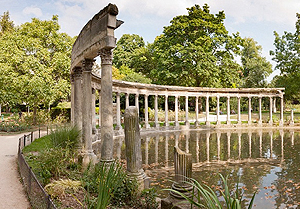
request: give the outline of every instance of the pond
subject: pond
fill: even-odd
[[[253,208],[297,208],[300,202],[300,131],[294,130],[272,130],[260,129],[251,131],[243,130],[231,130],[227,132],[224,130],[216,132],[202,131],[186,131],[167,133],[157,136],[152,136],[142,137],[142,149],[143,165],[147,175],[151,177],[152,182],[152,186],[157,187],[161,196],[165,197],[168,193],[162,189],[171,187],[171,182],[174,178],[174,168],[173,163],[174,159],[174,146],[178,145],[178,147],[184,151],[191,153],[193,158],[193,178],[210,186],[217,191],[220,187],[220,180],[219,173],[229,177],[230,186],[232,190],[239,181],[239,187],[243,192],[245,198],[243,204],[248,206],[249,200],[255,191],[257,191]],[[115,153],[117,158],[125,159],[125,146],[122,139],[116,139]]]

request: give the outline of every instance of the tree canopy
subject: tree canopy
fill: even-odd
[[[12,31],[3,33],[0,39],[0,64],[1,76],[5,76],[6,79],[4,85],[1,84],[0,91],[6,92],[6,96],[2,96],[2,104],[18,103],[19,104],[25,103],[33,107],[40,105],[50,106],[55,101],[68,97],[70,90],[69,73],[71,50],[74,39],[64,33],[59,32],[60,27],[58,23],[58,17],[55,16],[50,20],[43,21],[33,17],[32,22],[25,23],[18,27],[14,27]]]
[[[281,76],[276,77],[273,82],[274,86],[286,87],[286,95],[288,99],[299,100],[300,98],[299,91],[300,93],[300,85],[299,81],[300,77],[300,64],[299,66],[300,60],[300,14],[296,13],[297,19],[295,26],[296,30],[294,33],[285,31],[281,37],[275,30],[274,34],[275,38],[274,43],[275,47],[275,51],[271,51],[270,53],[273,57],[273,59],[276,63],[275,69],[280,70]]]

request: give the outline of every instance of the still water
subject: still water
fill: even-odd
[[[147,175],[151,177],[152,181],[152,186],[156,187],[162,197],[168,195],[162,189],[171,187],[170,179],[172,180],[174,176],[174,168],[173,164],[174,152],[174,146],[178,145],[179,148],[187,152],[192,153],[193,161],[193,177],[200,182],[207,184],[215,190],[219,189],[221,184],[218,172],[229,177],[229,182],[232,189],[235,188],[236,183],[239,182],[239,188],[243,191],[244,205],[248,205],[249,200],[255,191],[257,191],[253,208],[300,208],[300,131],[288,130],[252,130],[251,132],[239,130],[240,131],[220,132],[190,131],[167,133],[157,136],[142,137],[142,149],[143,165]],[[115,148],[116,157],[123,159],[125,158],[125,147],[122,139],[116,139]]]

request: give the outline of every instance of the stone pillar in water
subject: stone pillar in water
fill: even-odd
[[[186,183],[191,178],[192,172],[192,155],[181,150],[176,146],[174,148],[174,157],[175,179],[175,183],[173,183],[172,188],[174,190],[183,193],[188,196],[191,196],[191,191],[192,193],[193,188],[190,184]],[[175,192],[171,191],[169,197],[166,198],[161,200],[161,209],[184,209],[191,208],[190,204],[186,203],[187,202],[182,202],[183,198]]]
[[[150,184],[150,180],[146,175],[143,169],[142,168],[142,161],[141,144],[139,124],[138,117],[138,111],[136,107],[132,106],[129,107],[125,109],[124,119],[125,129],[124,127],[125,135],[125,139],[127,167],[128,176],[135,177],[140,185],[139,189],[149,188]]]
[[[291,113],[290,125],[294,125],[294,110],[292,108]]]

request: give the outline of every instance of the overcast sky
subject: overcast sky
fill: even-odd
[[[240,32],[241,37],[253,37],[263,48],[263,55],[270,61],[269,51],[274,49],[273,43],[274,39],[273,31],[277,31],[280,35],[285,31],[295,32],[296,12],[300,13],[300,0],[116,0],[112,2],[117,5],[119,9],[119,14],[117,18],[125,22],[121,27],[116,30],[116,37],[120,38],[124,33],[137,34],[143,37],[146,42],[153,42],[155,37],[161,34],[164,26],[167,26],[172,18],[178,15],[187,14],[186,8],[191,7],[196,4],[202,6],[206,3],[210,6],[211,12],[215,14],[219,11],[224,10],[226,16],[225,25],[230,33]],[[9,11],[12,20],[18,25],[31,20],[31,18],[36,17],[44,20],[51,19],[52,15],[58,15],[61,28],[61,32],[65,32],[72,36],[78,35],[78,34],[87,21],[110,2],[106,0],[22,0],[0,0],[0,13]],[[275,63],[272,62],[274,68]]]

